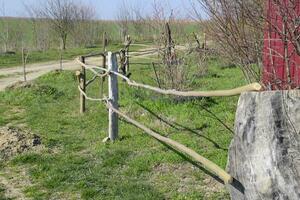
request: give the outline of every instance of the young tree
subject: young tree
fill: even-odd
[[[260,81],[263,73],[263,82],[266,89],[285,89],[294,88],[300,85],[299,77],[300,75],[299,65],[300,59],[300,27],[299,18],[300,2],[293,0],[270,0],[266,1],[262,0],[195,0],[205,11],[210,19],[203,23],[206,27],[206,31],[218,46],[221,53],[242,69],[246,78],[249,82],[254,81]],[[200,8],[194,5],[194,10],[198,18],[200,18]]]
[[[131,21],[133,28],[135,36],[141,39],[145,39],[146,35],[147,35],[144,30],[145,26],[146,26],[146,22],[145,18],[142,13],[143,13],[141,6],[138,3],[131,8],[132,12],[132,21]]]
[[[62,43],[62,49],[65,50],[66,48],[67,40],[69,35],[71,34],[75,27],[76,22],[78,18],[80,10],[73,0],[47,0],[45,4],[43,4],[43,6],[36,10],[37,15],[41,17],[41,18],[45,18],[50,21],[49,22],[52,27],[58,35],[59,36]]]
[[[261,80],[259,70],[262,65],[262,61],[261,54],[263,46],[263,33],[264,23],[261,17],[265,11],[260,7],[258,7],[258,0],[251,0],[247,1],[237,0],[196,0],[193,6],[196,16],[199,20],[202,26],[204,26],[205,31],[214,42],[220,54],[241,68],[248,82],[257,81]],[[210,18],[207,20],[202,20],[201,13],[203,9]],[[257,68],[254,67],[253,63],[256,63]]]
[[[126,36],[129,34],[129,29],[130,21],[132,21],[132,14],[130,10],[126,5],[127,5],[125,1],[123,0],[121,5],[119,6],[119,10],[116,17],[117,19],[117,24],[119,27],[120,34],[121,40],[121,41],[125,41]]]
[[[95,10],[93,7],[86,5],[82,4],[78,4],[78,7],[76,19],[76,25],[75,30],[72,35],[74,39],[75,44],[81,46],[90,46],[94,45],[95,41],[100,39],[99,38],[100,33],[96,32],[99,31],[97,22],[95,20],[94,22],[95,16]]]

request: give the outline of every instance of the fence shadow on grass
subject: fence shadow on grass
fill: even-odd
[[[160,143],[170,150],[172,151],[181,157],[181,158],[190,163],[194,166],[208,175],[218,182],[222,184],[224,184],[223,180],[221,179],[213,173],[208,170],[200,165],[199,163],[193,160],[189,157],[183,153],[175,149],[171,146],[161,141],[157,140]],[[242,194],[244,194],[245,189],[241,182],[240,182],[236,179],[234,177],[232,183],[230,183],[229,188],[232,188],[238,191]],[[125,120],[119,119],[123,122],[132,125],[129,123]],[[158,133],[159,133],[158,131],[151,129],[152,130]],[[171,124],[172,125],[179,130],[175,125]],[[177,125],[176,122],[175,124]],[[121,138],[124,139],[126,138]]]
[[[164,123],[178,131],[187,131],[196,135],[199,137],[203,138],[212,143],[215,147],[216,148],[221,150],[228,151],[228,149],[224,148],[223,148],[217,143],[213,140],[205,136],[198,132],[208,127],[207,126],[206,124],[205,124],[199,128],[195,129],[193,129],[189,127],[182,125],[176,122],[171,122],[166,119],[163,118],[155,113],[149,108],[138,102],[134,102],[136,103],[145,110],[149,112],[150,114],[158,119]]]

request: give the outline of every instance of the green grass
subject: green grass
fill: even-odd
[[[228,194],[223,188],[212,192],[213,185],[205,185],[204,180],[210,177],[198,165],[194,165],[184,156],[144,134],[145,133],[120,119],[120,140],[114,143],[103,144],[101,140],[107,136],[107,109],[99,103],[87,102],[87,114],[79,115],[77,81],[73,72],[52,72],[38,79],[32,88],[11,90],[0,93],[0,125],[4,125],[14,120],[16,125],[23,122],[35,133],[41,136],[43,145],[47,148],[43,151],[23,154],[6,163],[4,167],[9,168],[26,168],[32,183],[24,188],[24,194],[33,199],[161,199],[230,199]],[[218,98],[203,98],[187,101],[181,101],[165,96],[158,95],[148,91],[129,87],[120,80],[120,109],[133,118],[162,134],[182,143],[224,168],[227,161],[227,149],[233,135],[211,115],[205,111],[203,107],[213,112],[232,129],[238,97]],[[211,60],[208,75],[197,79],[191,84],[193,89],[200,90],[233,88],[244,84],[242,75],[237,68],[219,69],[217,60]],[[133,80],[155,85],[154,76],[150,66],[145,65],[139,66],[131,64]],[[89,87],[89,95],[96,96],[99,90],[96,84]],[[9,111],[13,108],[25,109],[17,114]],[[156,118],[152,113],[158,115],[161,119]]]

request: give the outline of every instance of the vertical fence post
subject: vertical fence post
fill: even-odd
[[[109,100],[110,104],[114,107],[112,108],[118,109],[118,79],[116,75],[110,72],[108,80]],[[112,141],[116,140],[118,136],[118,114],[116,113],[111,109],[109,109],[109,139]],[[118,66],[116,54],[111,53],[113,52],[108,52],[108,70],[116,72],[118,71]]]
[[[23,69],[23,73],[24,81],[26,82],[27,81],[26,76],[26,60],[25,56],[26,58],[25,54],[25,50],[23,46],[22,48],[22,57]]]
[[[86,72],[85,67],[82,66],[80,78],[80,88],[84,91],[82,92],[86,92]],[[85,96],[81,93],[80,94],[80,113],[84,113],[86,109],[86,100]],[[84,63],[85,63],[85,57],[81,57],[81,62]]]
[[[108,43],[107,34],[105,31],[103,34],[103,52],[106,52],[106,50]]]
[[[103,98],[103,89],[104,91],[103,86],[105,81],[105,77],[102,77],[100,80],[100,98]],[[102,58],[103,59],[102,62],[102,67],[105,68],[106,68],[106,55],[103,55]]]
[[[132,41],[131,40],[130,36],[128,35],[126,39],[125,55],[125,63],[126,63],[125,68],[126,74],[124,75],[128,75],[129,71],[129,48]]]

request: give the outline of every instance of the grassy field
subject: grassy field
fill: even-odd
[[[32,49],[29,51],[28,64],[32,63],[49,61],[60,60],[59,39],[55,34],[50,31],[50,49],[45,51],[37,51],[34,42],[33,24],[29,19],[23,18],[1,18],[0,20],[4,19],[4,24],[7,23],[11,30],[10,35],[18,35],[21,29],[21,34],[22,38],[17,37],[15,38],[11,38],[8,46],[8,51],[12,51],[16,53],[11,55],[2,53],[3,47],[4,46],[3,41],[0,41],[0,67],[7,67],[18,66],[22,64],[21,45],[22,41],[26,41],[26,48]],[[92,22],[97,29],[99,33],[96,37],[94,46],[97,46],[94,48],[74,47],[74,37],[71,33],[68,38],[67,50],[63,52],[63,59],[72,59],[76,56],[89,53],[102,51],[102,36],[104,32],[107,32],[110,44],[109,50],[119,50],[122,46],[120,41],[119,28],[117,23],[113,21],[105,21],[97,20]],[[193,32],[197,33],[201,38],[201,30],[199,26],[196,22],[186,21],[188,22],[180,21],[171,23],[171,28],[173,32],[173,38],[176,44],[183,44],[194,41],[192,34]],[[153,34],[159,39],[161,30],[157,31],[159,33],[155,33],[154,30],[149,30],[148,24],[143,24],[142,33],[137,33],[132,24],[129,24],[128,33],[131,37],[134,43],[156,42],[158,41],[153,41]],[[4,26],[0,24],[0,31],[5,32]],[[130,49],[135,51],[135,46]],[[53,30],[50,26],[48,30]],[[74,33],[76,36],[76,29]]]
[[[99,103],[88,102],[88,112],[84,115],[79,115],[79,95],[77,89],[77,81],[73,72],[52,72],[38,79],[32,87],[28,88],[10,90],[0,93],[0,126],[22,126],[41,136],[44,150],[37,152],[31,152],[20,155],[7,162],[0,164],[0,174],[17,182],[21,182],[25,180],[27,184],[22,184],[21,189],[26,196],[35,199],[166,199],[230,199],[224,187],[214,180],[201,166],[191,162],[187,157],[156,141],[146,135],[140,130],[122,120],[120,122],[120,140],[114,143],[103,144],[101,140],[107,136],[107,109]],[[169,137],[186,145],[225,169],[227,159],[227,150],[233,134],[217,120],[221,119],[232,130],[238,97],[216,98],[202,98],[186,101],[159,95],[151,92],[129,87],[120,80],[120,109],[128,115],[163,135]],[[221,69],[217,60],[211,59],[208,73],[203,77],[196,78],[191,84],[191,88],[195,90],[227,89],[236,87],[245,84],[241,72],[236,68],[229,68]],[[155,85],[154,76],[150,66],[144,65],[132,65],[132,79],[141,82]],[[89,88],[89,95],[96,96],[99,90],[96,83]],[[0,197],[3,193],[3,189],[0,184]],[[204,109],[214,112],[216,116],[212,115]]]

